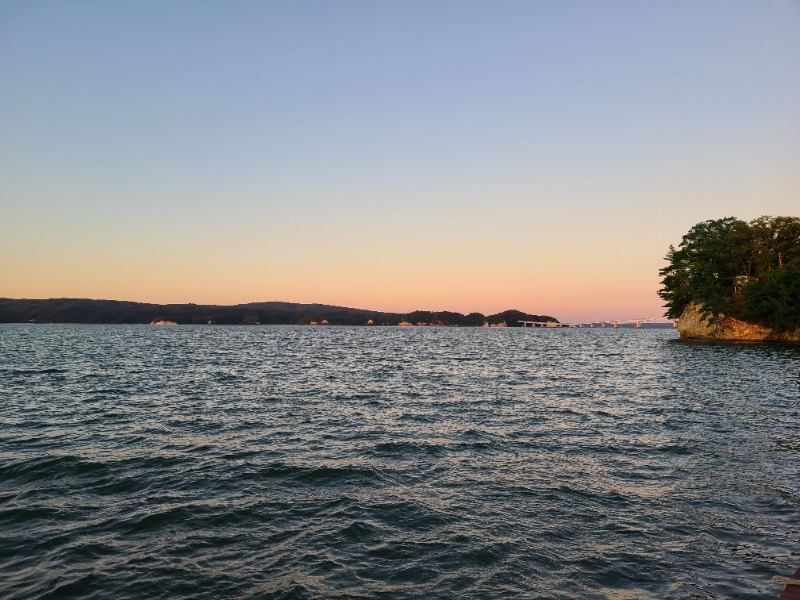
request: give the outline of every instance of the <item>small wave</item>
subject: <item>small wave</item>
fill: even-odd
[[[30,505],[26,506],[17,506],[0,511],[0,522],[8,524],[17,524],[43,520],[55,520],[64,518],[64,511],[58,508],[50,506]]]
[[[63,374],[69,372],[65,369],[55,368],[45,368],[43,369],[16,369],[0,370],[0,373],[5,373],[11,375],[33,376],[40,375],[44,375]]]
[[[299,469],[293,477],[297,480],[317,484],[331,484],[343,482],[355,482],[362,483],[376,481],[380,479],[378,473],[373,469],[368,469],[356,467],[332,467],[324,466],[322,467],[307,469]]]
[[[119,524],[129,532],[136,534],[147,533],[162,529],[169,526],[183,525],[187,523],[194,517],[195,513],[194,509],[190,506],[178,506],[163,510],[141,514],[124,522]]]
[[[213,375],[213,379],[218,382],[227,382],[232,381],[245,380],[246,378],[239,374],[222,372],[218,372]]]
[[[96,590],[99,581],[99,577],[93,574],[86,574],[74,580],[58,585],[53,589],[39,597],[44,600],[67,598],[75,598],[84,597]]]
[[[75,456],[68,455],[66,456],[47,456],[34,458],[0,466],[0,482],[15,480],[33,481],[71,476],[100,473],[108,468],[106,464],[82,459]]]
[[[373,517],[391,527],[400,527],[405,530],[412,531],[430,531],[455,522],[453,517],[422,502],[400,501],[401,502],[382,503],[372,508]]]
[[[769,451],[774,452],[800,453],[800,440],[796,439],[775,439],[769,448]]]
[[[339,536],[346,541],[362,543],[375,539],[379,534],[376,529],[376,528],[362,521],[354,521],[338,533]]]
[[[423,442],[416,442],[407,441],[403,442],[387,442],[376,444],[372,450],[372,454],[379,456],[383,456],[405,458],[413,458],[419,455],[441,455],[445,453],[445,448],[438,444]]]
[[[564,502],[586,504],[597,504],[603,507],[604,510],[616,508],[627,507],[630,503],[630,499],[623,495],[615,491],[602,490],[598,489],[593,490],[583,489],[566,485],[560,485],[554,493],[547,493],[545,497],[552,495],[556,503],[560,503]]]
[[[110,388],[99,388],[87,390],[87,393],[94,395],[130,395],[131,391],[127,389],[119,387],[112,387]]]
[[[254,481],[272,478],[317,485],[335,485],[345,483],[355,483],[362,484],[376,482],[384,478],[376,469],[352,466],[340,467],[327,466],[309,467],[293,466],[280,463],[275,463],[256,469],[244,469],[231,474],[232,480]]]
[[[308,600],[315,597],[305,586],[296,584],[295,585],[291,585],[285,589],[268,593],[263,597],[270,600]]]

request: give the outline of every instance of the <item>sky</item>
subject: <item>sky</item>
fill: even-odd
[[[257,301],[315,302],[398,312],[418,309],[492,313],[511,308],[568,321],[662,315],[658,273],[669,247],[698,222],[730,216],[800,215],[800,0],[402,0],[251,1],[247,0],[0,0],[0,298],[82,297],[168,303],[232,304]]]

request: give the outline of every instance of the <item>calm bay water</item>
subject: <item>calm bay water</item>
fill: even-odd
[[[776,598],[782,589],[768,580],[800,567],[800,347],[771,345],[743,346],[680,342],[672,330],[588,330],[291,327],[0,325],[0,598],[519,598]]]

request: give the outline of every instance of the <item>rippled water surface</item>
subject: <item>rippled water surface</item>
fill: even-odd
[[[800,562],[800,347],[772,345],[739,346],[680,342],[670,330],[574,330],[404,328],[4,325],[0,327],[0,592],[2,598],[517,598],[776,598],[782,589],[769,581],[773,575],[790,575]]]

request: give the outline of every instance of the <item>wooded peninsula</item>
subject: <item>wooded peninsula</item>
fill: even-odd
[[[668,317],[677,319],[681,336],[727,340],[758,341],[800,341],[800,218],[763,216],[748,222],[732,217],[698,223],[684,236],[678,247],[670,246],[666,259],[669,264],[660,271],[663,286],[659,293],[665,304]]]

